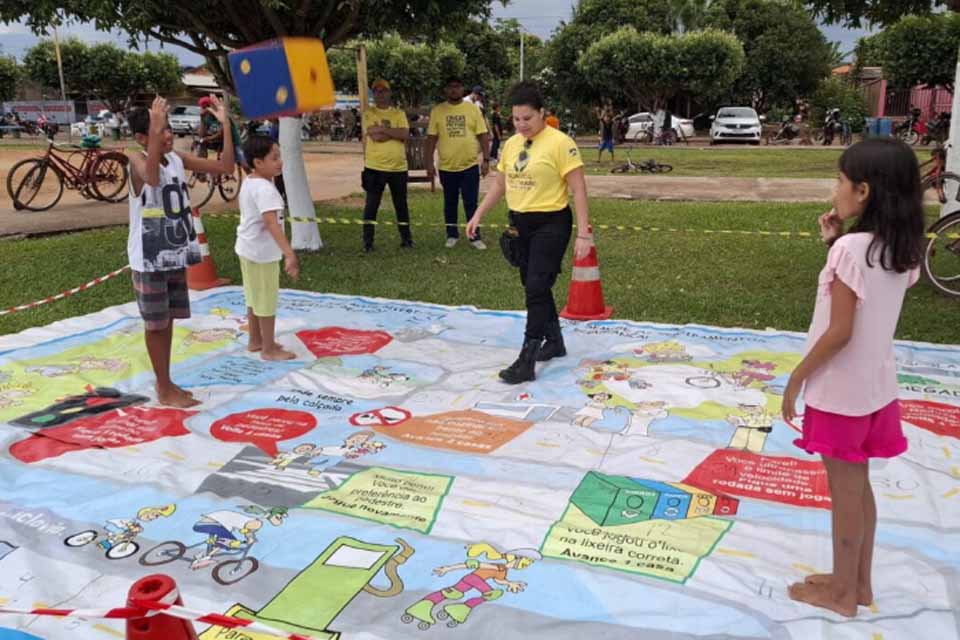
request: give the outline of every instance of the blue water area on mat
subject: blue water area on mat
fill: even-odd
[[[0,640],[43,640],[38,636],[36,636],[19,631],[7,628],[0,628]]]

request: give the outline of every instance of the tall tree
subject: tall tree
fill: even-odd
[[[683,89],[708,98],[718,95],[741,73],[744,62],[744,53],[740,42],[730,34],[712,30],[669,35],[638,31],[632,27],[624,27],[594,43],[581,57],[578,69],[600,91],[617,91],[620,98],[634,106],[655,110]]]
[[[730,99],[740,102],[749,101],[758,112],[766,112],[771,106],[792,104],[795,98],[811,95],[822,80],[829,75],[832,49],[813,19],[794,3],[783,0],[717,0],[711,4],[707,21],[713,27],[734,33],[742,43],[749,63],[732,87]]]
[[[944,13],[927,16],[906,16],[886,29],[878,40],[879,48],[879,63],[883,68],[883,74],[893,87],[899,89],[909,89],[917,85],[942,86],[953,92],[957,61],[956,53],[960,47],[960,14]]]
[[[11,56],[4,56],[0,55],[0,101],[7,101],[12,100],[16,97],[18,85],[21,77],[21,71],[17,63],[16,59]]]
[[[609,97],[606,91],[579,73],[577,67],[580,57],[592,44],[623,27],[633,27],[637,32],[672,33],[676,22],[676,13],[670,2],[662,0],[582,0],[575,6],[570,23],[561,23],[548,42],[544,65],[550,69],[547,75],[551,78],[555,93],[568,99],[587,101]]]
[[[225,56],[232,50],[279,37],[298,36],[319,38],[329,47],[356,37],[375,37],[387,31],[399,31],[404,35],[430,34],[441,24],[489,15],[491,0],[217,0],[0,0],[0,21],[9,22],[25,19],[30,26],[41,32],[55,22],[68,19],[95,23],[99,30],[124,30],[134,42],[147,38],[183,47],[206,58],[207,65],[222,87],[232,88]],[[292,217],[313,218],[315,214],[304,167],[298,119],[283,118],[280,133],[289,206]],[[293,247],[303,249],[318,249],[321,245],[319,230],[313,222],[294,224]]]

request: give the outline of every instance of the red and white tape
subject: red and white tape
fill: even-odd
[[[217,626],[230,629],[242,628],[255,633],[288,640],[317,640],[312,636],[294,634],[257,622],[215,613],[204,614],[182,606],[159,601],[135,602],[136,606],[131,606],[108,609],[56,609],[48,608],[22,609],[0,608],[0,614],[35,615],[97,619],[114,619],[131,620],[161,614],[189,621]],[[173,592],[174,598],[166,598],[163,600],[175,600],[176,592]]]
[[[82,285],[46,298],[30,303],[9,308],[0,311],[1,316],[42,306],[60,300],[91,288],[117,276],[130,269],[129,265],[122,267],[122,268],[90,281]]]

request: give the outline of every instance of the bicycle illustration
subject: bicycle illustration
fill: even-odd
[[[130,531],[114,536],[106,535],[96,543],[98,547],[104,550],[104,554],[107,559],[114,560],[124,559],[133,556],[139,551],[140,547],[135,540],[138,532]],[[91,529],[69,535],[64,541],[65,545],[72,548],[83,547],[96,541],[100,536],[100,531]]]

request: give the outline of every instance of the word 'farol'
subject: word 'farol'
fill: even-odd
[[[308,38],[284,38],[264,42],[229,53],[229,61],[231,70],[244,115],[250,118],[264,118],[291,115],[312,111],[335,104],[334,88],[323,44],[320,40]]]

